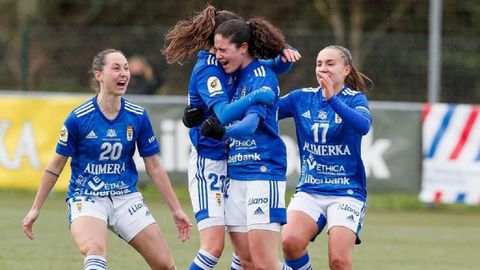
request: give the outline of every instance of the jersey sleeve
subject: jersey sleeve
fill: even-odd
[[[217,66],[208,66],[201,70],[197,75],[197,88],[202,99],[208,107],[210,111],[214,105],[219,102],[223,102],[228,103],[229,100],[226,87],[222,82],[224,80],[224,76]]]
[[[278,83],[275,76],[273,72],[268,74],[270,75],[266,77],[257,77],[252,88],[252,90],[263,88],[266,89],[270,89],[275,92],[278,88]],[[255,104],[250,107],[247,110],[245,114],[246,115],[250,113],[256,113],[261,119],[265,119],[265,118],[267,114],[267,106],[262,104]]]
[[[285,95],[280,98],[278,104],[279,104],[278,119],[282,119],[290,117],[293,117],[293,110],[296,108],[295,103],[295,98],[298,94],[299,90],[295,90]]]
[[[370,128],[371,124],[371,116],[368,107],[368,103],[366,98],[364,94],[357,94],[352,101],[350,106],[341,101],[337,96],[333,96],[328,102],[338,115],[356,131],[363,135],[367,134]]]
[[[79,135],[78,134],[79,130],[78,125],[76,122],[76,115],[72,113],[67,117],[64,123],[60,132],[60,135],[57,144],[56,149],[56,153],[57,153],[63,156],[71,157],[75,156],[76,152],[76,147],[77,149]]]
[[[139,153],[141,157],[147,157],[156,154],[160,151],[160,147],[154,133],[150,120],[146,111],[145,110],[142,116],[139,133],[137,140],[137,146]]]

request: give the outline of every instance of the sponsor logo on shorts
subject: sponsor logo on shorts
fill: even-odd
[[[346,220],[351,222],[354,223],[355,223],[355,219],[353,215],[349,215],[351,216],[347,216],[346,219]]]
[[[360,216],[360,212],[354,208],[350,206],[347,204],[342,203],[338,206],[337,210],[341,210],[353,213],[356,216]]]
[[[250,198],[248,202],[248,206],[258,204],[267,204],[268,202],[268,198]]]
[[[141,203],[137,203],[132,206],[128,209],[128,211],[130,214],[131,215],[135,214],[138,210],[142,209],[145,205],[145,203],[143,202],[139,202]]]
[[[263,215],[264,213],[262,209],[260,208],[262,207],[258,207],[254,212],[253,214],[256,215]]]

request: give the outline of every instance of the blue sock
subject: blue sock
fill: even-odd
[[[231,266],[231,270],[244,270],[244,269],[241,264],[239,256],[237,254],[233,253],[232,263]]]
[[[284,263],[281,269],[282,270],[294,270],[292,268],[285,264]]]
[[[200,249],[190,267],[189,270],[209,270],[214,268],[214,267],[218,262],[218,258],[214,256],[206,251]]]
[[[84,262],[84,269],[87,270],[106,270],[107,263],[105,258],[103,256],[97,255],[89,255],[85,257]]]
[[[310,263],[310,259],[308,253],[308,251],[305,255],[296,259],[290,260],[285,260],[285,264],[289,266],[294,270],[311,270],[313,269]]]

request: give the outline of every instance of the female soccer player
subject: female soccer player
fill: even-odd
[[[350,52],[342,46],[328,46],[318,53],[315,72],[320,87],[298,89],[281,98],[279,102],[279,119],[290,117],[294,118],[302,168],[299,182],[295,193],[288,206],[288,222],[282,229],[282,245],[286,264],[295,269],[312,269],[307,250],[308,243],[314,240],[327,223],[329,264],[330,269],[339,270],[352,269],[352,257],[354,245],[361,243],[358,234],[362,226],[366,205],[366,180],[365,171],[361,157],[361,137],[367,134],[371,125],[371,119],[367,99],[364,93],[366,89],[365,79],[370,80],[355,68]]]
[[[141,254],[152,269],[176,269],[172,256],[165,239],[137,188],[138,174],[132,157],[136,147],[143,158],[149,176],[164,197],[172,213],[181,242],[186,240],[190,237],[191,224],[181,207],[172,188],[168,177],[155,154],[159,153],[159,146],[154,134],[149,118],[145,109],[122,98],[127,88],[130,77],[127,60],[121,51],[108,49],[98,53],[93,59],[92,70],[94,80],[98,88],[98,94],[71,112],[64,123],[57,146],[55,155],[46,168],[31,209],[22,222],[24,231],[28,238],[33,239],[33,225],[48,194],[54,186],[66,163],[67,159],[71,157],[71,176],[66,199],[69,212],[70,229],[73,240],[84,257],[84,269],[106,269],[107,227],[125,240]]]
[[[190,128],[190,138],[193,145],[189,164],[189,190],[192,204],[200,236],[200,248],[189,269],[213,269],[224,250],[225,226],[223,189],[227,171],[227,146],[223,140],[205,137],[201,134],[199,122],[209,116],[214,115],[223,123],[230,122],[241,117],[250,105],[257,103],[271,104],[275,98],[275,93],[268,89],[259,89],[238,102],[229,104],[231,98],[236,74],[226,74],[215,57],[213,45],[215,28],[223,22],[240,17],[229,11],[219,10],[208,4],[204,10],[191,19],[178,22],[166,35],[167,45],[163,51],[168,63],[181,62],[188,56],[198,52],[197,61],[191,76],[189,87],[189,104],[185,112],[197,111],[201,113],[197,122],[184,119],[184,123]],[[283,52],[274,60],[265,61],[266,65],[271,66],[278,74],[290,70],[291,64],[300,58],[299,52],[292,49],[285,49],[278,52],[274,57]],[[235,254],[232,264],[232,269],[242,269],[238,259]]]
[[[225,22],[216,29],[215,42],[216,57],[227,73],[238,73],[233,101],[242,100],[256,89],[268,89],[274,91],[276,96],[275,104],[267,106],[259,104],[249,107],[241,121],[225,128],[214,118],[208,118],[202,125],[202,132],[206,135],[218,138],[230,137],[228,157],[228,188],[225,195],[225,213],[226,223],[233,245],[246,269],[290,269],[278,260],[277,248],[279,237],[280,226],[286,222],[285,197],[286,175],[286,151],[285,146],[279,135],[277,118],[279,86],[275,74],[269,67],[262,64],[257,58],[272,58],[281,51],[285,44],[285,38],[278,29],[265,20],[255,19],[247,21],[234,19]],[[246,261],[252,263],[247,266]]]

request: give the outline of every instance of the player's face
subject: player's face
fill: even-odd
[[[130,77],[130,73],[128,63],[126,58],[120,53],[114,52],[116,53],[111,53],[105,56],[105,64],[101,72],[96,72],[95,76],[100,85],[100,91],[106,91],[111,94],[118,96],[125,94],[128,84]]]
[[[248,52],[248,47],[247,43],[242,43],[241,47],[237,47],[229,38],[225,38],[220,34],[216,34],[214,40],[214,47],[216,54],[216,58],[222,65],[226,73],[232,73],[246,66],[246,64],[250,58]]]
[[[316,63],[316,67],[315,72],[316,72],[317,80],[319,80],[319,74],[323,73],[328,75],[332,79],[335,89],[339,86],[341,87],[344,85],[346,76],[348,75],[351,70],[350,66],[345,64],[345,60],[341,53],[337,49],[327,48],[320,51],[317,57]]]

